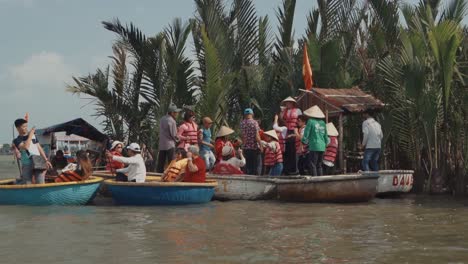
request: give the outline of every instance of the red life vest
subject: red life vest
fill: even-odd
[[[297,126],[298,113],[297,108],[293,108],[291,109],[285,109],[283,117],[283,120],[285,121],[287,129],[290,130],[294,130]]]
[[[74,171],[68,171],[64,172],[55,179],[55,181],[56,183],[65,182],[83,181],[83,177],[76,172]]]
[[[285,152],[286,141],[284,137],[283,137],[281,132],[276,131],[279,141],[280,148],[283,153]]]
[[[282,163],[283,161],[283,157],[279,142],[274,141],[274,142],[276,146],[276,152],[274,152],[271,148],[267,147],[265,151],[264,165],[267,166],[273,166],[277,163]]]
[[[183,133],[182,135],[185,137],[188,137],[188,139],[184,141],[186,145],[187,144],[193,145],[198,144],[198,129],[196,124],[191,122],[184,122],[184,124],[187,128]]]
[[[240,175],[244,173],[242,171],[231,164],[227,163],[218,163],[214,168],[212,171],[213,174],[228,175]]]
[[[338,140],[336,136],[332,136],[331,138],[330,136],[330,142],[327,147],[324,156],[323,160],[333,163],[335,162],[338,150]]]

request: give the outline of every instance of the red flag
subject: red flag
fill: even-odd
[[[313,85],[312,70],[308,55],[306,43],[304,43],[303,65],[303,78],[306,90],[311,90],[311,89]]]
[[[27,121],[29,121],[29,113],[26,113],[24,119]]]

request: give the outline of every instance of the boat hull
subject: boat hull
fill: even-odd
[[[351,174],[349,175],[323,176],[317,177],[305,177],[305,179],[297,180],[277,180],[277,198],[282,201],[293,202],[332,202],[341,203],[366,202],[370,200],[375,196],[378,179],[378,174],[369,175]]]
[[[218,181],[218,185],[215,190],[214,199],[223,201],[232,200],[255,200],[274,199],[276,192],[276,184],[274,179],[256,176],[234,175],[210,175],[206,178]]]
[[[112,179],[110,180],[115,180],[115,174],[110,172],[111,171],[97,171],[93,173],[93,176],[101,177],[105,179],[105,180]],[[98,194],[101,196],[110,198],[112,195],[111,191],[108,189],[107,185],[104,184],[103,183],[99,189]],[[161,174],[159,173],[147,173],[146,181],[160,181],[161,177],[160,178]]]
[[[399,195],[410,192],[413,186],[413,175],[414,171],[408,170],[387,170],[378,172],[379,178],[377,188],[377,196],[382,197]]]
[[[85,205],[93,200],[103,179],[98,177],[93,177],[87,181],[81,182],[53,183],[39,184],[17,185],[9,185],[9,183],[4,182],[0,182],[0,205],[37,205],[41,206],[56,205]]]
[[[218,183],[214,182],[201,183],[161,182],[131,183],[117,182],[113,180],[106,180],[104,183],[112,194],[112,198],[117,205],[137,205],[141,206],[162,205],[177,205],[198,204],[210,202],[214,194],[214,189]]]

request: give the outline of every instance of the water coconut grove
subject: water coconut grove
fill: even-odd
[[[426,0],[412,5],[404,1],[382,0],[323,0],[311,1],[306,28],[299,32],[294,32],[296,0],[285,0],[277,7],[275,17],[259,16],[253,0],[195,0],[193,18],[174,18],[160,33],[143,32],[133,22],[116,19],[101,22],[102,26],[117,37],[108,50],[113,63],[85,76],[75,76],[66,89],[71,93],[91,99],[97,116],[102,117],[104,130],[111,138],[142,143],[154,150],[158,149],[159,121],[166,113],[171,103],[181,106],[191,106],[198,117],[211,116],[215,134],[224,124],[239,132],[239,123],[246,107],[254,109],[262,127],[271,129],[272,121],[284,98],[301,94],[305,88],[303,73],[305,48],[313,75],[313,90],[317,88],[346,88],[357,87],[385,103],[384,109],[376,115],[384,132],[382,147],[381,167],[389,169],[410,169],[415,171],[414,190],[418,192],[464,195],[467,191],[468,125],[468,29],[463,22],[467,9],[467,0]],[[343,118],[343,154],[346,159],[356,152],[361,138],[361,116],[350,115]]]

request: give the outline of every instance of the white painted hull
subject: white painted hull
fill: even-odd
[[[414,171],[404,170],[388,170],[386,171],[378,171],[379,177],[377,188],[377,195],[395,194],[399,194],[406,193],[410,192],[413,186],[413,175]]]
[[[207,175],[207,179],[218,181],[218,185],[215,189],[214,199],[219,200],[258,200],[275,198],[276,190],[276,185],[273,179],[270,179],[266,177],[252,176],[247,176],[241,175],[237,176],[225,175]]]

